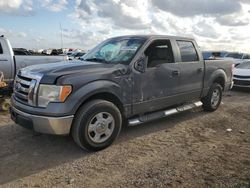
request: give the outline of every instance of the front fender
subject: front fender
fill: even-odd
[[[126,102],[122,96],[123,94],[121,87],[116,83],[111,81],[105,80],[97,80],[99,81],[94,81],[87,84],[82,87],[76,91],[71,95],[69,100],[75,103],[73,110],[74,114],[76,112],[78,108],[82,105],[82,103],[86,101],[87,99],[96,94],[105,93],[109,93],[115,95],[122,103]]]
[[[100,80],[98,81],[90,82],[72,93],[66,100],[64,103],[50,102],[46,108],[40,108],[27,105],[24,104],[19,102],[12,97],[12,106],[26,113],[37,115],[53,117],[58,117],[65,116],[74,115],[80,106],[85,100],[94,95],[99,93],[109,93],[115,95],[122,103],[121,96],[121,87],[117,84],[113,82],[104,80]]]

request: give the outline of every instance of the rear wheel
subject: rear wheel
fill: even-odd
[[[108,101],[102,100],[94,100],[87,103],[80,108],[77,113],[74,120],[72,130],[72,135],[76,143],[81,147],[88,150],[95,151],[101,150],[107,147],[112,144],[119,134],[120,130],[121,130],[122,120],[121,114],[118,108],[112,103]]]
[[[217,110],[217,109],[219,106],[221,102],[222,98],[222,88],[220,84],[214,83],[211,87],[209,91],[207,96],[206,97],[202,99],[203,105],[203,109],[207,111],[213,111]]]

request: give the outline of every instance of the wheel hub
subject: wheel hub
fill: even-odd
[[[214,106],[218,105],[220,98],[220,94],[218,89],[217,89],[213,91],[211,99],[212,106]]]
[[[100,132],[100,134],[105,132],[107,128],[107,124],[102,123],[98,123],[96,130],[99,134]]]
[[[115,126],[115,122],[114,118],[110,113],[106,112],[101,112],[93,116],[88,125],[88,135],[91,140],[96,143],[101,143],[106,141],[112,134]]]

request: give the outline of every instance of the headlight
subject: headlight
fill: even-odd
[[[45,107],[51,102],[64,102],[71,92],[72,91],[72,87],[69,85],[62,86],[50,85],[40,84],[39,88],[38,99],[38,106],[41,107]]]

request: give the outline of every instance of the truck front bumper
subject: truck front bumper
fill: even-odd
[[[12,106],[10,109],[11,115],[12,120],[17,124],[28,129],[32,129],[36,132],[47,134],[61,135],[65,135],[69,134],[74,116],[73,115],[69,116],[59,117],[55,117],[41,116],[29,114],[21,111]]]

